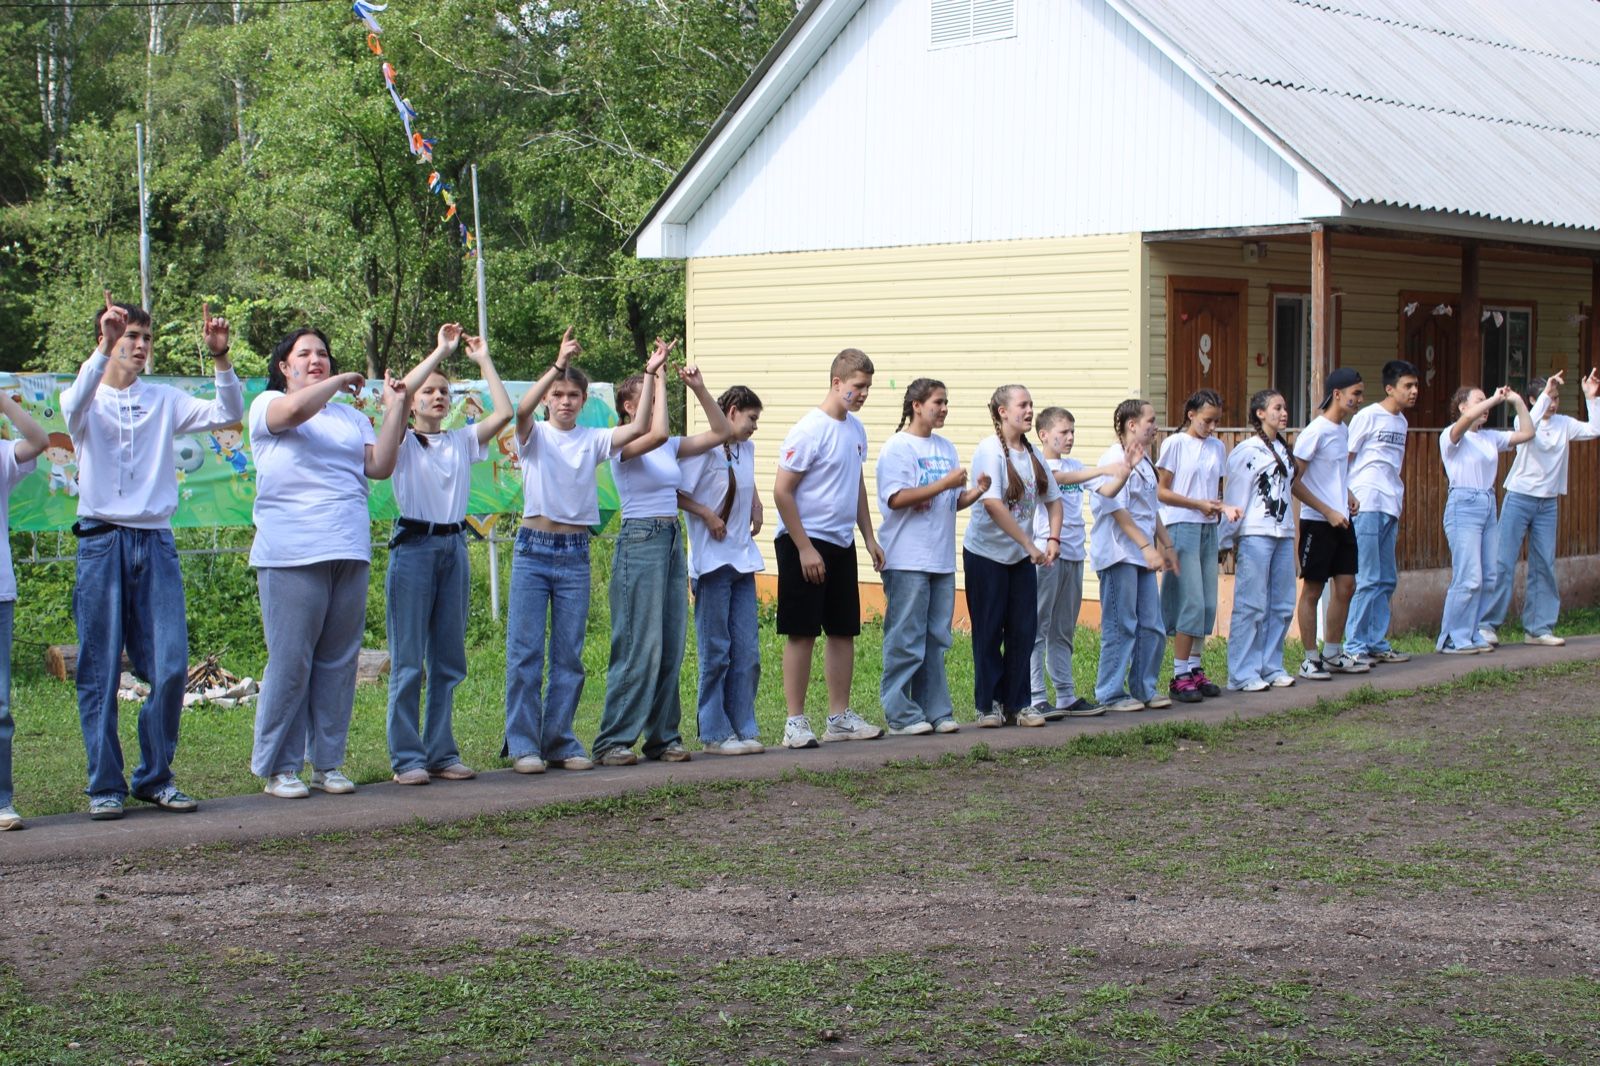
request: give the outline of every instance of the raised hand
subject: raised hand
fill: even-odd
[[[230,345],[230,325],[227,319],[222,317],[214,317],[210,314],[209,303],[204,302],[202,314],[202,334],[204,342],[214,359],[220,358],[228,352]]]
[[[337,392],[346,392],[355,397],[359,397],[366,384],[365,376],[358,372],[348,372],[338,376],[339,384]]]
[[[115,303],[109,290],[104,290],[105,309],[100,318],[100,326],[102,341],[102,351],[109,355],[123,336],[127,326],[127,312]]]
[[[697,391],[703,387],[703,379],[698,366],[686,366],[677,368],[678,376],[688,388]]]
[[[1600,394],[1600,376],[1592,367],[1590,372],[1583,380],[1581,384],[1584,394],[1589,399],[1593,399]]]
[[[486,339],[480,336],[473,335],[465,337],[465,351],[467,358],[476,364],[481,366],[488,360],[488,349]]]
[[[395,377],[386,370],[384,377],[383,400],[385,406],[403,406],[407,399],[407,389],[404,381]]]
[[[1546,395],[1553,399],[1557,398],[1559,390],[1564,383],[1564,370],[1557,370],[1548,377],[1544,391]]]
[[[1494,393],[1489,397],[1493,404],[1499,404],[1507,401],[1513,395],[1515,395],[1509,386],[1503,385],[1494,391]]]
[[[455,352],[462,338],[463,332],[462,327],[457,323],[444,323],[439,329],[437,335],[437,346],[447,358]]]
[[[668,344],[662,338],[657,337],[651,354],[646,364],[645,372],[652,375],[661,368],[677,345],[677,339]]]
[[[569,326],[566,330],[560,343],[556,363],[557,368],[563,370],[569,365],[572,359],[582,352],[581,346],[575,338],[573,326]]]

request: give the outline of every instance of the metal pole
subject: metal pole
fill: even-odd
[[[473,163],[471,170],[474,222],[473,230],[476,244],[476,287],[478,311],[478,334],[487,339],[488,325],[486,296],[486,279],[484,257],[484,245],[479,217],[479,206],[477,172],[477,167]]]
[[[152,306],[150,271],[150,241],[148,227],[148,198],[146,180],[144,152],[144,132],[142,123],[136,123],[136,158],[138,174],[140,237],[139,246],[142,306],[146,313],[150,313]],[[155,361],[153,349],[147,362],[147,370],[152,369]]]
[[[500,619],[500,579],[498,563],[498,530],[492,526],[487,540],[488,544],[488,556],[490,573],[491,618],[498,623]]]

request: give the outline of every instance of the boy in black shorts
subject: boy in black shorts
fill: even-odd
[[[882,570],[885,557],[875,538],[862,470],[867,451],[867,433],[853,413],[863,406],[871,386],[874,365],[862,351],[845,348],[832,362],[829,395],[790,430],[780,450],[774,497],[780,521],[775,546],[778,569],[777,631],[787,637],[783,657],[783,679],[788,715],[782,744],[792,748],[816,747],[818,742],[804,711],[816,636],[826,632],[824,667],[829,709],[823,741],[875,739],[883,730],[861,719],[848,705],[853,673],[854,639],[861,629],[853,529],[859,527],[876,569]]]
[[[1364,389],[1360,375],[1351,368],[1338,368],[1329,375],[1321,412],[1294,440],[1295,477],[1291,494],[1301,502],[1299,544],[1299,557],[1302,582],[1297,611],[1305,655],[1298,672],[1300,679],[1329,680],[1332,672],[1361,673],[1369,671],[1369,665],[1343,651],[1344,628],[1358,568],[1357,540],[1350,521],[1359,505],[1348,489],[1348,428],[1344,422],[1361,405]],[[1334,582],[1325,620],[1326,641],[1319,656],[1316,642],[1317,606],[1327,581]]]

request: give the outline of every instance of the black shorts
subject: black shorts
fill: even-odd
[[[1328,522],[1302,519],[1299,536],[1299,558],[1301,579],[1317,583],[1325,583],[1332,577],[1358,574],[1358,545],[1353,526],[1335,527]]]
[[[778,633],[798,637],[815,637],[824,632],[831,636],[856,637],[860,632],[860,605],[857,575],[857,557],[853,546],[843,547],[813,538],[810,542],[825,564],[825,577],[823,583],[813,583],[806,580],[801,567],[799,549],[785,532],[776,538],[775,549],[778,571],[778,591],[776,628]]]

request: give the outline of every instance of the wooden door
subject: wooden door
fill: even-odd
[[[1232,279],[1171,277],[1168,282],[1167,391],[1167,424],[1181,426],[1185,401],[1194,392],[1205,387],[1219,392],[1224,399],[1223,426],[1246,425],[1247,349],[1245,301],[1248,282]]]
[[[1447,425],[1450,398],[1461,382],[1459,351],[1459,305],[1456,297],[1419,293],[1401,293],[1402,344],[1400,356],[1414,364],[1419,372],[1419,394],[1416,406],[1406,413],[1412,428],[1441,428]],[[1381,381],[1366,382],[1367,401],[1372,402],[1383,397]]]

